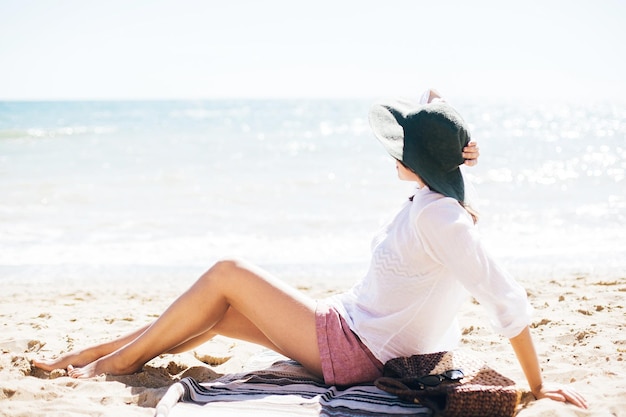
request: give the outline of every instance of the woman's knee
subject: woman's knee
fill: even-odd
[[[223,282],[233,277],[236,273],[245,269],[241,260],[233,258],[225,258],[218,261],[204,274],[202,276],[200,280],[204,281]]]
[[[239,271],[246,270],[246,263],[242,259],[234,258],[223,258],[215,263],[211,269],[214,269],[217,274],[227,275]]]

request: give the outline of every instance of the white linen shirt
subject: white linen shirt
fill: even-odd
[[[352,329],[379,360],[383,363],[392,358],[454,349],[458,345],[461,335],[456,316],[462,304],[470,293],[488,311],[493,329],[508,338],[518,335],[530,322],[531,308],[524,289],[490,257],[481,242],[471,216],[457,201],[423,187],[418,189],[412,201],[408,201],[395,216],[378,234],[372,242],[372,257],[369,269],[363,280],[347,292],[329,298],[328,302],[336,308]]]

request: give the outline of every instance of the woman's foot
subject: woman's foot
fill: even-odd
[[[94,377],[101,374],[98,370],[97,361],[95,361],[85,366],[76,368],[71,365],[67,367],[68,376],[75,378],[81,378],[79,379]]]
[[[139,365],[133,364],[127,364],[122,358],[120,354],[116,352],[98,359],[88,364],[79,367],[75,367],[70,363],[67,368],[68,375],[73,378],[88,378],[97,376],[102,374],[119,375],[127,375],[135,373],[142,368],[143,364],[141,362]]]
[[[33,359],[32,364],[36,367],[46,371],[51,371],[57,369],[66,369],[71,365],[81,367],[89,364],[101,357],[94,349],[86,349],[84,350],[71,352],[54,359]]]

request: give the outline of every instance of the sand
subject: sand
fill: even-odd
[[[225,338],[217,338],[192,352],[155,358],[137,374],[123,377],[102,376],[85,380],[70,379],[62,369],[47,373],[30,366],[30,360],[37,356],[49,357],[124,334],[152,321],[189,283],[169,283],[161,285],[118,283],[114,285],[68,283],[6,284],[2,288],[0,348],[0,416],[152,416],[157,402],[171,383],[185,376],[193,376],[201,380],[209,380],[223,374],[243,371],[262,349],[250,344]],[[626,355],[625,311],[626,280],[623,276],[604,276],[564,274],[560,276],[520,278],[520,282],[527,287],[531,302],[536,309],[532,327],[545,379],[557,383],[569,383],[586,396],[591,408],[584,410],[546,400],[524,402],[517,416],[626,416]],[[526,390],[526,384],[507,341],[492,332],[482,309],[475,303],[468,302],[464,308],[461,323],[464,329],[463,343],[501,372],[517,381]],[[316,298],[344,288],[309,287],[303,289]]]

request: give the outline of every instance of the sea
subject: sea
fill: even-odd
[[[191,281],[222,257],[242,257],[299,286],[316,285],[347,287],[367,271],[372,236],[411,195],[414,184],[398,181],[394,163],[371,133],[367,119],[370,99],[278,99],[272,100],[218,99],[202,101],[108,101],[0,102],[0,282],[166,283]],[[626,104],[613,103],[482,101],[470,99],[453,103],[468,123],[481,155],[477,166],[463,168],[471,186],[472,202],[480,212],[479,226],[485,243],[498,260],[514,274],[529,279],[556,279],[564,274],[626,277]]]

